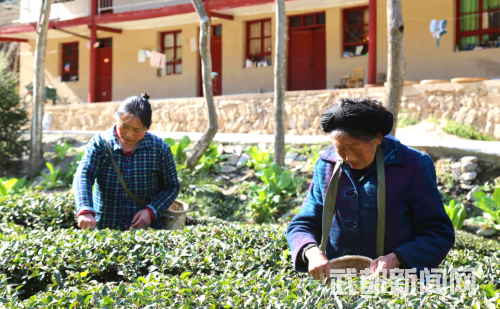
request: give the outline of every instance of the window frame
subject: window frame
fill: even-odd
[[[263,60],[265,56],[272,56],[272,36],[273,38],[272,29],[272,22],[271,18],[264,18],[266,19],[252,20],[246,21],[246,36],[245,41],[246,45],[245,52],[245,59],[255,58],[259,57],[259,61]],[[251,42],[250,33],[250,29],[251,25],[260,22],[261,24],[261,34],[260,38],[261,48],[261,54],[250,54],[250,40]],[[270,22],[271,30],[271,34],[268,36],[264,36],[264,22]],[[266,38],[271,38],[271,49],[269,52],[265,52],[264,42]],[[252,39],[257,41],[257,38]]]
[[[79,43],[80,42],[76,41],[74,42],[61,43],[61,82],[75,82],[79,81]],[[72,71],[66,73],[64,70],[65,60],[70,59],[75,60],[76,57],[76,61],[78,64],[78,69],[76,70],[70,70]],[[70,45],[75,45],[76,47],[77,54],[76,56],[66,57],[65,54],[65,46],[69,46]],[[64,80],[64,76],[66,75],[70,75],[72,76],[76,74],[77,77],[78,75],[78,80]]]
[[[348,40],[347,27],[346,22],[347,24],[347,16],[349,12],[356,11],[363,11],[362,14],[363,23],[361,25],[351,26],[349,26],[353,28],[356,27],[361,27],[362,29],[362,35],[364,35],[364,29],[365,27],[369,27],[369,23],[365,24],[364,21],[364,17],[365,11],[368,11],[369,7],[368,5],[363,5],[361,6],[352,7],[348,8],[344,8],[342,14],[342,32],[343,36],[342,47],[342,56],[344,55],[347,46],[357,46],[362,45],[368,47],[369,41],[368,39],[366,43],[348,43],[347,40]],[[366,54],[362,54],[355,56],[352,57],[358,57],[363,56]]]
[[[181,61],[177,61],[177,48],[181,47],[183,52],[184,50],[183,45],[177,45],[177,35],[178,33],[182,33],[182,30],[172,30],[174,31],[170,31],[162,32],[160,34],[161,52],[166,56],[166,50],[169,49],[174,49],[173,60],[172,62],[166,62],[166,66],[168,67],[168,65],[172,65],[172,74],[168,74],[168,68],[165,69],[165,76],[176,75],[182,75],[183,69],[183,67],[181,73],[176,73],[175,67],[178,63],[182,65],[182,60],[183,58],[181,54]],[[174,34],[174,45],[171,47],[166,48],[165,45],[165,35],[167,35],[168,34]]]
[[[455,0],[456,7],[455,12],[455,25],[456,29],[455,36],[455,48],[458,48],[458,51],[468,51],[460,49],[460,40],[462,37],[473,36],[480,36],[479,41],[480,43],[482,40],[482,36],[490,34],[499,33],[500,31],[500,27],[496,28],[482,29],[483,23],[483,14],[487,12],[500,12],[500,8],[498,9],[483,10],[483,0],[478,0],[478,11],[469,13],[460,13],[461,4],[461,0]],[[473,14],[478,14],[478,24],[480,29],[475,30],[463,31],[460,30],[460,23],[462,16],[469,15]],[[493,48],[498,48],[497,46]]]

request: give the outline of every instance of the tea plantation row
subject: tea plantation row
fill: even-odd
[[[308,275],[295,272],[286,240],[285,227],[274,225],[247,226],[216,220],[203,220],[181,232],[145,230],[121,232],[108,230],[80,231],[74,228],[74,214],[71,195],[8,197],[0,199],[0,307],[13,308],[303,308],[373,307],[408,308],[420,307],[429,308],[461,308],[475,304],[477,308],[496,308],[500,303],[495,295],[500,285],[500,246],[496,241],[486,240],[464,232],[458,232],[455,246],[441,266],[446,268],[468,266],[477,268],[477,289],[470,294],[441,295],[436,293],[402,297],[388,294],[348,296],[332,294],[330,287],[310,279]]]

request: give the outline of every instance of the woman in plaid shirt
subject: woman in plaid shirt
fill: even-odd
[[[107,131],[97,135],[88,143],[86,151],[75,175],[73,185],[78,217],[78,226],[83,229],[96,228],[102,229],[106,228],[124,230],[131,228],[146,228],[163,229],[163,223],[161,216],[167,210],[177,197],[180,187],[177,175],[175,163],[169,146],[159,138],[152,134],[147,132],[152,122],[152,113],[148,95],[144,94],[140,97],[130,97],[122,103],[115,114],[116,122],[115,126]],[[113,167],[106,144],[105,137],[109,142],[116,162],[126,183],[126,187],[139,198],[146,202],[147,206],[142,207],[129,197],[123,188]]]

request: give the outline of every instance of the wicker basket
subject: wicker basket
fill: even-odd
[[[364,270],[370,267],[373,259],[364,256],[356,255],[347,255],[341,257],[330,260],[331,265],[331,269],[340,269],[355,268],[357,276],[361,276],[361,270]]]

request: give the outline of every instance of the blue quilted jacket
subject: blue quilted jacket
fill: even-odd
[[[446,213],[436,183],[435,167],[431,158],[427,155],[401,144],[397,139],[389,135],[383,139],[382,146],[384,156],[386,184],[386,221],[384,255],[397,251],[398,255],[402,257],[408,268],[416,268],[418,273],[425,268],[437,268],[454,244],[455,238],[453,225]],[[325,255],[330,259],[345,255],[362,255],[376,259],[377,196],[377,180],[376,163],[372,166],[362,178],[356,181],[349,164],[344,164],[341,169],[335,211]],[[293,218],[287,229],[288,242],[293,254],[295,270],[307,273],[308,267],[298,254],[301,248],[310,243],[320,244],[321,240],[323,203],[335,164],[339,158],[333,146],[321,156],[315,166],[313,181],[299,214]]]

